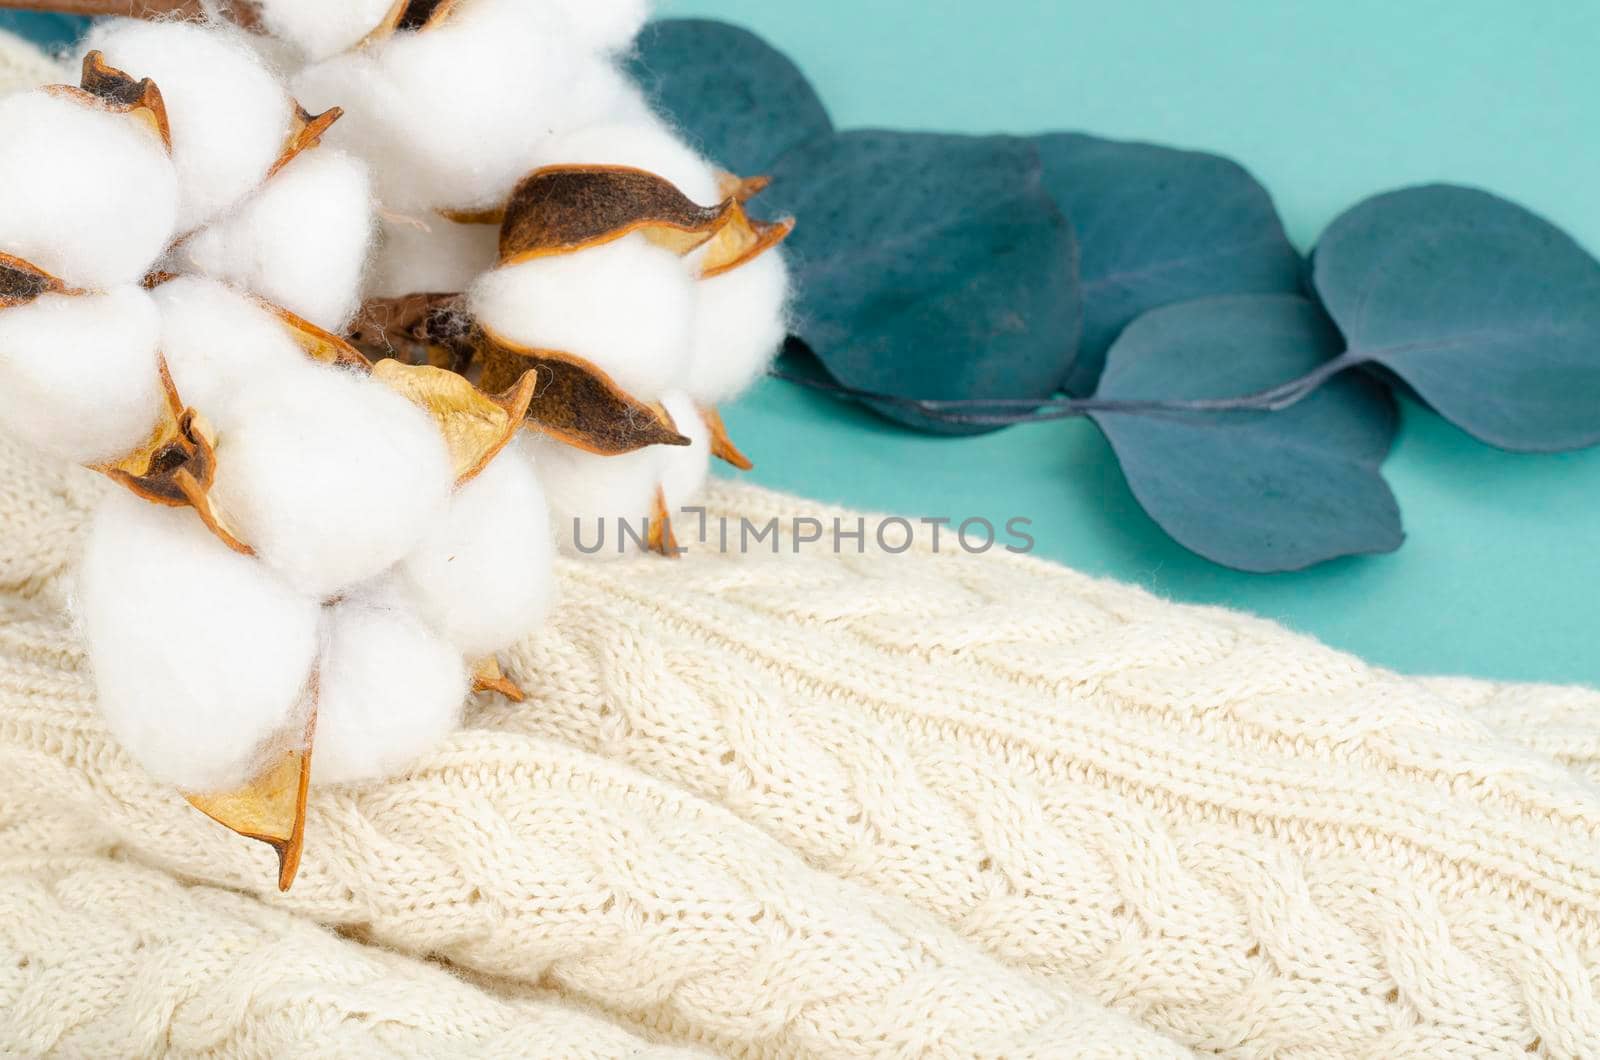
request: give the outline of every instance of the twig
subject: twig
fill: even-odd
[[[208,14],[206,0],[0,0],[0,8],[46,12],[88,17],[111,16],[131,17],[151,20],[166,19],[202,19]],[[259,12],[254,0],[214,0],[210,8],[245,29],[256,29],[259,24]],[[344,0],[329,0],[336,3]]]

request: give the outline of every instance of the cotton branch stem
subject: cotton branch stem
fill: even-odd
[[[45,12],[87,17],[116,16],[146,19],[200,19],[207,15],[207,6],[203,0],[0,0],[0,8]],[[221,14],[242,27],[252,30],[258,24],[259,14],[252,0],[219,0],[212,6]],[[329,0],[336,3],[344,0]]]

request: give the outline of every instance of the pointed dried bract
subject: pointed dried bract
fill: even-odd
[[[473,688],[474,693],[495,693],[503,696],[514,703],[523,703],[526,699],[526,693],[514,682],[505,676],[497,658],[491,656],[477,662],[472,668]]]
[[[755,221],[749,217],[744,208],[737,200],[730,200],[731,210],[726,222],[717,232],[708,246],[701,267],[702,278],[710,278],[727,273],[752,261],[783,243],[793,231],[795,222],[791,219],[774,222]]]
[[[234,791],[206,795],[186,793],[185,797],[190,804],[215,821],[241,836],[267,844],[276,852],[279,862],[278,888],[282,893],[289,890],[297,875],[303,851],[315,718],[314,711],[298,747],[284,752],[249,785]]]
[[[80,84],[82,89],[113,109],[132,114],[147,122],[160,138],[169,152],[172,146],[170,124],[164,100],[158,86],[149,78],[136,79],[127,73],[108,64],[100,50],[87,52],[83,60]]]
[[[372,363],[346,340],[311,323],[286,309],[268,302],[257,300],[262,307],[282,321],[291,336],[310,359],[329,365],[370,372]]]
[[[653,502],[647,537],[647,547],[652,551],[669,558],[677,558],[682,554],[672,526],[669,506],[664,487],[658,487]]]
[[[710,436],[710,451],[713,456],[741,471],[751,471],[754,467],[753,462],[732,442],[720,413],[715,407],[708,407],[700,410],[701,417],[707,428]]]
[[[160,423],[145,444],[120,460],[92,467],[149,502],[172,507],[193,507],[208,529],[231,549],[247,556],[255,552],[230,529],[209,501],[216,474],[215,441],[211,428],[197,411],[186,408],[177,391],[164,360],[158,366],[166,399]]]
[[[747,203],[769,187],[772,180],[771,176],[761,175],[747,178],[725,171],[718,171],[717,180],[719,194],[725,199],[733,199],[741,203]]]
[[[534,386],[526,420],[531,427],[566,444],[599,455],[620,455],[655,445],[688,445],[692,442],[678,432],[670,414],[660,405],[644,403],[626,393],[603,371],[587,360],[556,351],[526,349],[479,327],[478,356],[484,366],[480,386],[489,392],[515,387],[533,372]]]
[[[0,253],[0,309],[15,307],[27,304],[46,294],[78,294],[82,292],[67,286],[64,282],[25,260],[8,254]]]
[[[509,444],[525,421],[537,380],[533,372],[528,372],[502,396],[492,398],[458,374],[432,366],[407,365],[394,360],[382,360],[373,367],[372,376],[423,409],[436,422],[450,452],[458,487],[474,479]]]
[[[552,166],[533,172],[515,187],[504,212],[499,249],[503,264],[568,253],[611,242],[635,232],[676,253],[685,254],[709,242],[727,224],[739,205],[730,200],[711,208],[695,204],[666,179],[642,170],[616,166]]]
[[[322,137],[343,115],[342,108],[335,106],[318,115],[312,115],[297,103],[295,109],[295,119],[283,151],[269,169],[266,176],[270,179],[302,153],[315,147],[320,143]]]

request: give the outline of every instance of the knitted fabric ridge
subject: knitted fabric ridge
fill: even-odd
[[[505,658],[531,701],[474,700],[465,730],[397,781],[313,794],[305,862],[293,892],[278,896],[270,851],[226,833],[143,773],[102,729],[84,657],[62,608],[88,511],[106,485],[85,471],[47,465],[0,440],[0,1056],[887,1056],[1571,1057],[1600,1055],[1600,695],[1580,690],[1396,677],[1252,617],[1166,603],[1140,591],[1013,555],[766,552],[561,564],[562,601],[551,623]],[[714,516],[857,518],[751,487],[722,484],[707,501]],[[13,81],[53,76],[38,60],[0,48]]]

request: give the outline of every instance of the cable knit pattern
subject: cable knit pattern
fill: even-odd
[[[1246,615],[1166,604],[1142,592],[1020,557],[795,553],[724,556],[702,547],[681,562],[562,563],[563,602],[551,624],[505,659],[533,696],[524,706],[481,696],[460,735],[392,783],[314,793],[305,866],[292,893],[276,895],[270,852],[222,831],[141,772],[102,729],[84,657],[60,608],[87,513],[105,485],[87,472],[41,464],[0,441],[0,1055],[1040,1056],[1451,1057],[1600,1056],[1600,696],[1586,691],[1396,677]],[[717,515],[859,519],[752,488],[719,485],[708,503]],[[0,45],[0,79],[26,65]]]

